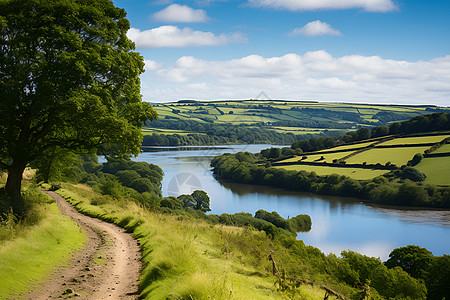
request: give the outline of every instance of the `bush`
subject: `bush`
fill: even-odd
[[[418,170],[414,168],[410,167],[406,167],[401,170],[401,172],[400,177],[403,179],[408,179],[416,182],[420,182],[425,180],[426,179],[426,175]]]
[[[100,190],[103,195],[109,195],[116,199],[123,197],[124,193],[124,189],[120,182],[116,179],[114,179],[106,178],[100,185]]]
[[[422,161],[423,157],[424,156],[420,153],[416,153],[413,158],[412,160],[408,161],[408,166],[414,166],[418,164]]]
[[[163,208],[168,208],[174,210],[183,208],[183,203],[178,199],[174,197],[164,197],[160,202],[160,206]]]

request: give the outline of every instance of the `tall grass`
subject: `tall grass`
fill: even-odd
[[[218,225],[212,225],[204,221],[186,216],[177,216],[150,212],[132,201],[118,200],[103,196],[100,201],[97,195],[85,187],[63,184],[63,189],[58,192],[83,213],[118,224],[134,234],[139,241],[142,251],[142,259],[144,267],[141,273],[139,291],[143,299],[286,299],[287,295],[277,289],[268,255],[273,249],[272,240],[263,232],[249,229]],[[306,299],[324,299],[324,290],[302,286],[297,291]]]
[[[70,258],[71,254],[78,250],[84,244],[86,237],[73,220],[60,214],[56,204],[34,187],[29,188],[23,193],[29,208],[24,218],[17,218],[11,213],[4,215],[3,222],[0,226],[0,272],[1,276],[0,285],[0,299],[16,299],[18,295],[31,289],[39,283],[44,281],[51,272],[55,266],[63,264]]]

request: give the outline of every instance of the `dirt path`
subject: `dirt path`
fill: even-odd
[[[75,254],[67,267],[59,268],[51,275],[49,280],[36,290],[25,296],[25,299],[38,299],[67,298],[76,297],[76,299],[138,299],[138,278],[141,267],[139,246],[133,238],[121,228],[106,222],[80,214],[59,195],[53,192],[46,192],[50,196],[54,198],[62,214],[71,217],[88,236],[88,240],[83,249]]]

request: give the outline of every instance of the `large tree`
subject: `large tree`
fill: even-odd
[[[95,152],[98,148],[110,155],[138,154],[141,140],[141,124],[148,118],[155,118],[156,114],[148,103],[142,102],[139,76],[144,70],[143,58],[134,50],[134,44],[125,36],[130,26],[124,10],[118,8],[109,0],[1,0],[0,6],[0,168],[8,172],[6,191],[15,207],[20,208],[20,194],[22,173],[28,164],[56,149],[69,149],[78,153]]]

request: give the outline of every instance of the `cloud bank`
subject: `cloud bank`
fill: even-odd
[[[171,4],[171,5],[160,11],[153,14],[153,18],[157,21],[168,22],[181,22],[185,23],[204,22],[208,22],[209,18],[204,10],[200,9],[196,10],[185,5]]]
[[[320,21],[321,20],[317,20],[308,23],[304,26],[301,28],[296,28],[288,35],[292,36],[303,35],[301,36],[311,37],[325,35],[330,35],[339,36],[343,34],[338,30],[331,27],[328,23]]]
[[[262,90],[274,99],[338,101],[374,103],[435,104],[446,106],[450,104],[450,55],[426,61],[418,61],[414,62],[386,59],[376,56],[349,55],[340,57],[334,57],[324,50],[307,52],[303,55],[292,53],[277,57],[265,57],[257,55],[251,55],[237,59],[221,61],[209,61],[189,56],[183,56],[170,66],[164,68],[160,67],[144,74],[142,79],[149,87],[142,90],[146,100],[166,102],[181,99],[247,99],[256,97]]]
[[[336,10],[360,8],[366,11],[375,12],[384,12],[393,11],[397,9],[392,0],[248,0],[248,2],[251,6],[269,8],[290,10],[291,11],[299,11],[322,10]]]
[[[216,35],[211,32],[195,31],[187,27],[181,29],[175,26],[170,25],[166,26],[163,26],[144,31],[135,28],[131,28],[126,35],[135,43],[137,48],[159,48],[170,47],[174,48],[185,47],[215,46],[224,45],[231,43],[243,43],[247,41],[246,36],[238,32],[231,34],[226,34]]]

